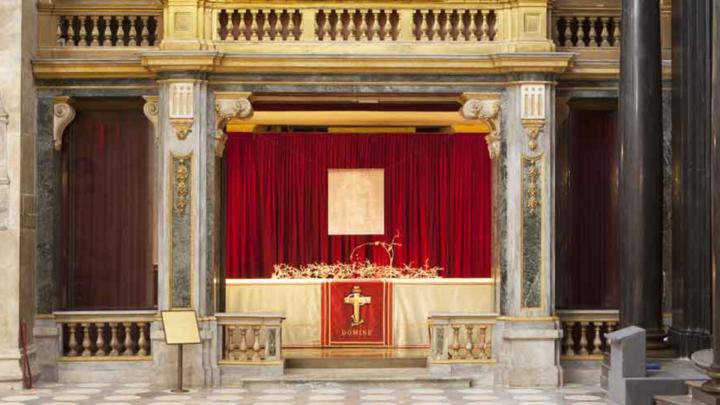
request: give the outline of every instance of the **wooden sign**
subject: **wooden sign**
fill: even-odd
[[[196,344],[200,343],[199,329],[195,310],[190,309],[186,310],[177,310],[161,311],[163,327],[165,334],[165,342],[169,345]]]

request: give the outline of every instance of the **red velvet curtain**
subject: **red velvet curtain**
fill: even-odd
[[[379,240],[390,241],[397,231],[403,246],[396,249],[395,264],[420,266],[426,263],[444,268],[443,277],[489,277],[491,270],[491,168],[483,134],[385,134],[269,133],[265,134],[230,134],[226,149],[227,178],[226,231],[226,274],[228,278],[269,278],[276,263],[285,263],[297,266],[315,262],[333,263],[348,260],[352,249],[361,243]],[[385,234],[374,236],[327,236],[327,173],[329,168],[383,168],[385,178]],[[387,263],[385,252],[372,246],[363,252],[366,258],[377,263]]]
[[[79,111],[77,117],[68,129],[63,150],[69,176],[64,211],[66,221],[68,307],[76,309],[124,309],[153,307],[152,213],[151,174],[150,170],[152,145],[152,136],[140,105],[135,110]]]
[[[616,261],[615,202],[617,197],[615,145],[617,114],[613,111],[578,110],[572,109],[569,118],[569,181],[567,214],[567,253],[568,257],[567,266],[558,267],[558,276],[565,281],[558,292],[558,306],[562,308],[583,309],[616,309],[619,304],[619,283]]]

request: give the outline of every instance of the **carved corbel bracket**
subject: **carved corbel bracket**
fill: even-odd
[[[538,139],[541,132],[542,132],[545,125],[545,119],[522,119],[522,126],[526,129],[528,138],[528,145],[531,151],[536,151],[538,144]]]
[[[223,157],[225,146],[227,139],[226,125],[233,119],[247,119],[253,116],[253,112],[252,105],[249,99],[251,93],[247,92],[219,92],[215,94],[216,99],[215,103],[216,119],[215,148],[216,157]]]
[[[53,98],[53,112],[54,116],[53,125],[53,133],[54,147],[56,151],[61,151],[64,131],[76,116],[76,112],[71,103],[71,98],[66,96],[59,96]]]
[[[465,96],[463,105],[460,111],[461,115],[466,119],[476,119],[485,121],[491,129],[489,134],[485,138],[488,145],[489,155],[491,159],[495,159],[500,155],[501,149],[501,113],[500,100],[496,98],[488,99],[479,98],[471,96]]]
[[[144,114],[153,125],[154,138],[155,146],[157,147],[159,143],[158,119],[159,109],[159,96],[153,95],[150,95],[142,97],[145,99],[145,103],[143,109]]]

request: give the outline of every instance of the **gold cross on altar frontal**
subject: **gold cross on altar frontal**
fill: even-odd
[[[351,321],[352,327],[358,326],[364,323],[364,321],[360,315],[360,307],[367,304],[371,304],[371,297],[361,295],[361,288],[358,286],[354,286],[351,294],[350,294],[344,298],[344,303],[353,305],[353,314],[351,317]]]

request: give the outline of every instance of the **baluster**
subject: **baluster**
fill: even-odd
[[[594,326],[594,338],[592,342],[593,346],[592,355],[598,355],[602,354],[601,347],[602,343],[600,338],[601,332],[602,322],[595,321],[590,323]]]
[[[97,350],[94,356],[105,356],[106,354],[105,347],[105,343],[103,334],[104,334],[105,322],[96,322],[95,325],[97,334],[96,343]]]
[[[128,29],[129,39],[128,46],[137,46],[137,21],[134,17],[129,17],[129,24]]]
[[[247,336],[246,338],[247,329],[244,327],[240,327],[240,344],[239,349],[241,356],[241,360],[246,360],[248,359],[247,350]]]
[[[140,321],[137,325],[139,334],[138,345],[139,349],[137,355],[140,356],[147,356],[148,354],[149,347],[145,333],[145,329],[146,323]]]
[[[488,34],[489,28],[488,21],[489,11],[482,15],[482,22],[480,32],[481,30],[481,41],[485,41],[489,40],[489,36]]]
[[[610,46],[609,41],[609,33],[608,29],[609,23],[609,18],[607,17],[602,17],[601,20],[602,25],[601,38],[601,42],[600,46],[605,47],[606,47]]]
[[[83,349],[82,356],[84,357],[88,357],[92,355],[92,343],[90,339],[90,323],[82,323],[81,325],[83,329],[83,338],[82,345]]]
[[[432,39],[432,32],[433,28],[431,25],[430,16],[431,10],[421,10],[422,19],[421,20],[421,34],[420,41],[428,41]]]
[[[110,352],[110,356],[118,356],[119,354],[119,343],[117,329],[118,323],[112,322],[110,323],[109,323],[111,331],[111,335],[110,346],[111,350]]]
[[[63,26],[65,19],[65,17],[61,16],[57,19],[56,41],[56,42],[60,47],[65,46],[67,41],[63,35]]]
[[[579,353],[582,356],[587,356],[589,353],[587,349],[588,342],[587,335],[587,330],[588,322],[584,321],[580,321],[581,332],[579,344],[580,348]]]
[[[223,357],[225,359],[234,360],[233,355],[233,343],[235,330],[236,328],[230,325],[224,325],[224,332],[225,342],[224,346],[225,354]]]
[[[249,25],[248,23],[249,35],[248,40],[252,40],[254,38],[258,37],[257,14],[257,10],[252,10],[252,9],[247,11],[247,12],[249,16]]]
[[[460,327],[455,325],[452,325],[453,333],[453,340],[451,346],[451,357],[454,358],[459,358],[460,343],[459,342],[459,331]]]
[[[589,35],[588,46],[599,46],[597,30],[596,29],[596,24],[597,20],[592,18],[589,18]]]
[[[253,334],[253,341],[252,352],[253,350],[252,359],[254,361],[258,361],[261,359],[260,354],[260,331],[261,327],[258,325],[254,325],[252,326]]]
[[[111,38],[112,36],[111,23],[111,19],[107,17],[103,16],[102,19],[103,23],[103,27],[104,26],[102,35],[103,37],[103,41],[102,46],[105,47],[110,47],[112,46],[112,42]]]
[[[564,41],[563,45],[566,47],[570,47],[573,45],[572,40],[572,32],[571,28],[572,18],[565,18],[565,22],[564,37]]]
[[[484,359],[492,359],[492,345],[493,347],[492,338],[492,326],[482,326],[484,335],[483,352]]]
[[[565,356],[572,357],[576,355],[574,348],[574,343],[573,331],[575,322],[566,322],[565,325],[566,332],[565,341],[566,350],[565,351]]]
[[[87,33],[85,24],[86,22],[86,18],[80,17],[79,18],[80,28],[79,33],[79,37],[77,45],[79,46],[82,45],[88,45],[87,38]]]
[[[142,16],[141,19],[142,26],[141,37],[141,46],[149,46],[149,38],[148,21],[149,17],[147,16]]]
[[[487,339],[487,326],[483,325],[479,325],[479,334],[478,339],[479,344],[478,351],[478,359],[484,360],[488,358],[486,351]]]
[[[474,358],[473,349],[474,351],[473,332],[474,326],[472,325],[467,325],[465,326],[467,335],[466,340],[465,348],[466,352],[466,359],[470,359]]]
[[[472,40],[472,17],[469,10],[465,10],[460,17],[461,33],[466,42]]]
[[[437,34],[440,41],[445,41],[447,37],[448,33],[448,18],[447,14],[444,10],[440,10],[437,15],[437,27],[438,25]]]
[[[621,35],[620,26],[620,20],[618,19],[614,19],[613,22],[614,26],[613,31],[613,47],[619,47],[620,45],[620,39]]]
[[[482,31],[482,27],[483,17],[481,12],[482,11],[478,10],[473,13],[472,18],[472,31],[474,36],[477,41],[481,41],[483,36]]]
[[[117,38],[116,42],[116,46],[126,46],[125,37],[125,17],[119,17],[118,20]]]
[[[586,46],[585,41],[585,35],[584,28],[585,18],[578,18],[577,40],[576,45],[577,46],[582,47]]]
[[[69,339],[68,343],[69,351],[67,355],[73,357],[78,356],[78,343],[76,337],[76,329],[77,323],[68,323],[69,335]]]
[[[131,336],[131,322],[124,322],[123,324],[125,332],[124,342],[123,343],[124,349],[123,356],[133,356],[133,342]]]
[[[98,22],[99,16],[90,16],[92,28],[91,33],[91,42],[90,46],[96,47],[99,46],[99,33]]]
[[[376,17],[372,9],[369,9],[365,15],[364,24],[365,24],[364,29],[365,35],[368,41],[370,41],[376,36],[377,30],[376,21]]]

